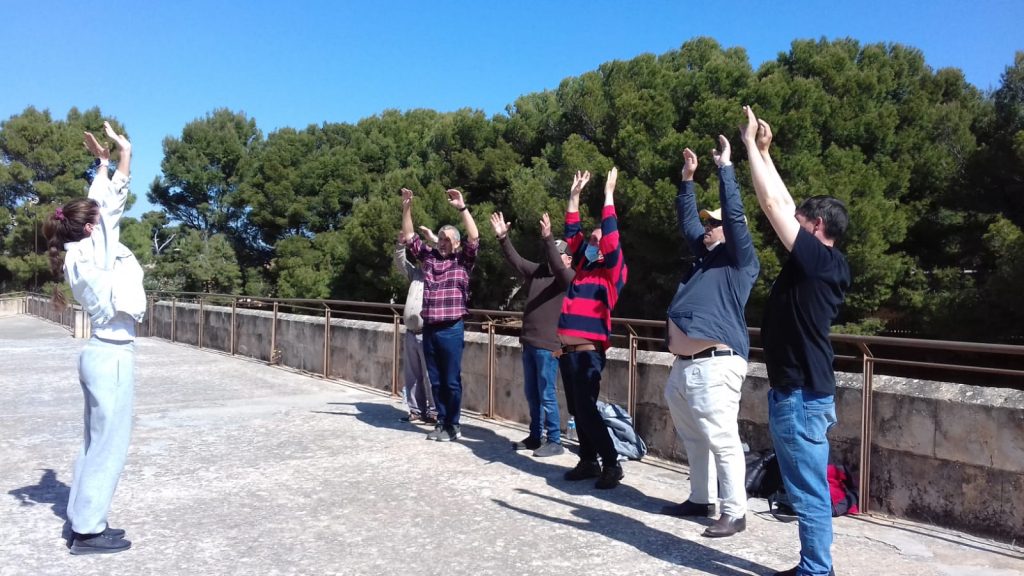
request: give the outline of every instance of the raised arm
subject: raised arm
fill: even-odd
[[[109,122],[104,122],[104,130],[107,137],[114,141],[118,148],[119,154],[118,166],[116,171],[125,177],[130,177],[130,168],[132,153],[132,149],[131,144],[125,136],[115,132]]]
[[[409,189],[401,188],[402,200],[402,227],[401,231],[402,237],[402,241],[406,243],[410,242],[415,234],[412,217],[412,204],[414,193]]]
[[[461,216],[463,225],[466,231],[468,241],[475,244],[479,241],[479,232],[471,213],[464,200],[462,193],[456,189],[449,189],[447,192],[450,204],[458,210]]]
[[[678,227],[683,238],[687,243],[692,253],[696,256],[703,254],[705,250],[702,240],[704,233],[697,208],[695,196],[695,188],[693,177],[698,165],[697,157],[691,149],[687,148],[683,150],[684,166],[681,173],[682,178],[678,194],[675,200]]]
[[[406,253],[406,246],[404,242],[404,234],[399,233],[397,246],[395,247],[394,258],[393,260],[396,271],[411,280],[416,267],[408,260]]]
[[[536,272],[540,265],[537,263],[524,259],[519,255],[511,241],[508,237],[508,230],[509,224],[505,221],[502,212],[497,212],[491,214],[490,222],[500,245],[504,258],[523,279],[531,278]]]
[[[731,161],[731,145],[724,135],[719,135],[719,148],[712,151],[713,157],[718,168],[719,176],[719,192],[723,221],[723,231],[726,241],[725,246],[730,259],[734,265],[741,267],[749,265],[756,262],[757,258],[749,228],[746,223],[741,194],[735,175],[735,169]]]
[[[550,269],[556,282],[561,289],[567,290],[571,284],[575,276],[575,270],[570,266],[566,266],[562,259],[562,255],[559,252],[552,234],[550,220],[548,213],[544,213],[540,221],[541,238],[544,245],[545,255]]]
[[[605,200],[602,212],[602,236],[600,240],[600,249],[603,256],[603,267],[610,269],[615,269],[619,267],[622,258],[619,232],[617,226],[617,217],[614,202],[614,194],[617,181],[617,168],[613,167],[608,173],[605,186]]]
[[[795,205],[791,196],[775,169],[768,153],[771,137],[770,128],[766,122],[759,121],[749,106],[743,106],[747,117],[747,123],[741,127],[741,137],[748,151],[748,156],[754,188],[759,204],[787,251],[791,250],[799,230],[799,224],[795,218]]]
[[[578,209],[580,195],[583,189],[589,181],[590,177],[589,171],[582,172],[577,171],[573,181],[565,217],[564,237],[568,244],[570,253],[575,254],[577,250],[584,241]]]

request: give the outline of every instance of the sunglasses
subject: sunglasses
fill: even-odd
[[[722,226],[722,221],[713,219],[706,219],[703,223],[704,229],[709,230]]]

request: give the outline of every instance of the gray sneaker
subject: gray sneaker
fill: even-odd
[[[443,428],[438,436],[437,440],[441,442],[448,442],[459,439],[461,436],[461,429],[459,425],[455,425]]]
[[[440,436],[444,433],[444,427],[439,423],[435,425],[434,430],[427,434],[426,439],[432,441],[436,441],[440,440]]]
[[[565,453],[565,450],[561,443],[547,441],[533,452],[533,456],[538,457],[548,457],[560,455]]]

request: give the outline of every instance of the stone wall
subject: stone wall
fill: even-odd
[[[875,376],[871,473],[871,510],[1005,539],[1024,538],[1024,391]],[[510,336],[495,336],[494,411],[489,415],[489,393],[487,384],[488,334],[468,332],[463,364],[463,409],[523,424],[529,416],[522,389],[522,369],[518,339]],[[394,326],[388,323],[335,319],[331,320],[329,375],[390,393],[395,359]],[[654,456],[685,462],[685,456],[662,396],[673,358],[669,353],[638,352],[635,425]],[[324,318],[278,314],[274,360],[284,366],[323,375]],[[837,425],[830,433],[833,460],[858,469],[861,422],[862,383],[860,374],[837,373]],[[768,384],[763,364],[751,363],[744,385],[739,419],[742,438],[756,451],[769,446],[766,400]],[[270,361],[272,311],[238,309],[234,320],[237,332],[234,354]],[[625,406],[628,398],[628,352],[612,347],[602,382],[603,399]],[[230,352],[231,308],[206,306],[203,310],[202,347]],[[175,306],[174,341],[199,345],[199,306],[179,303]],[[171,303],[161,301],[154,306],[149,326],[156,337],[171,338]],[[559,397],[565,423],[564,392],[559,390]]]

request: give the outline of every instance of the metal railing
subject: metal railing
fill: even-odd
[[[971,373],[1024,378],[1024,369],[1001,367],[990,361],[985,365],[910,360],[894,355],[879,355],[878,350],[924,350],[936,353],[961,353],[982,354],[987,358],[999,358],[1006,364],[1008,358],[1024,358],[1024,346],[980,343],[831,334],[832,344],[850,347],[860,353],[856,355],[835,354],[837,361],[858,363],[862,374],[862,391],[859,486],[860,509],[864,514],[870,511],[870,484],[874,379],[877,366],[915,368],[954,373]],[[145,323],[147,335],[153,336],[153,307],[157,301],[169,301],[171,305],[170,341],[176,341],[176,313],[179,302],[198,304],[198,347],[203,348],[203,315],[207,304],[231,306],[228,353],[235,356],[238,339],[236,335],[238,308],[269,309],[272,316],[268,363],[275,364],[279,358],[277,327],[282,310],[324,318],[322,377],[330,379],[331,320],[335,318],[370,319],[392,324],[393,336],[391,394],[398,395],[400,338],[403,304],[336,300],[271,298],[187,292],[156,292],[149,295],[150,315]],[[613,342],[621,343],[628,353],[627,409],[635,418],[638,386],[637,359],[641,344],[659,345],[664,339],[649,335],[665,327],[665,322],[641,319],[613,318]],[[522,316],[521,312],[471,309],[466,324],[467,328],[486,334],[488,343],[487,374],[487,412],[483,415],[491,419],[495,416],[496,337],[499,332],[517,334]],[[760,341],[760,328],[750,328],[752,342]],[[751,356],[764,354],[761,347],[751,346]],[[37,316],[32,305],[26,312]]]

